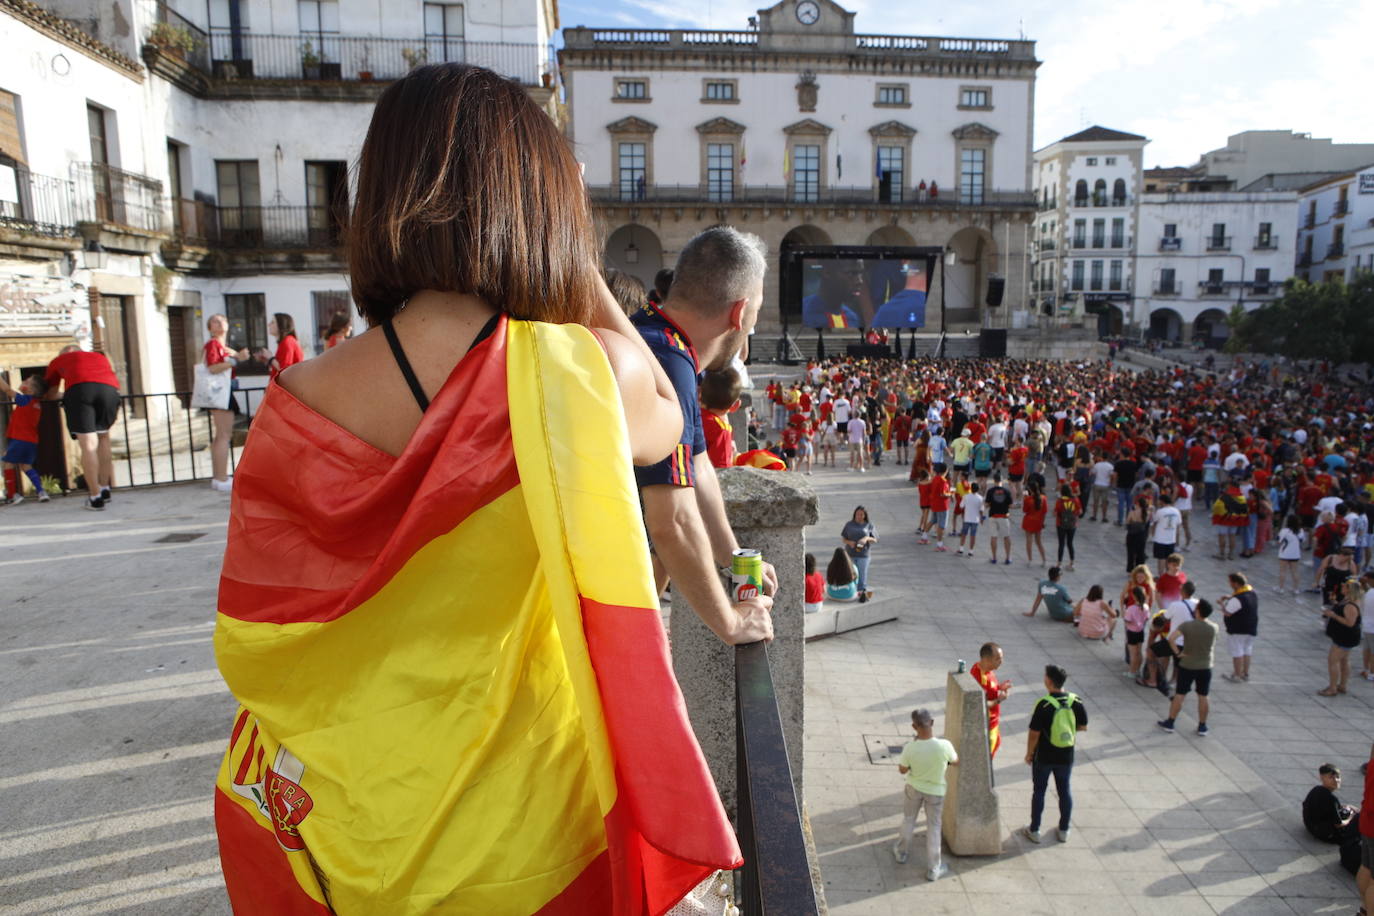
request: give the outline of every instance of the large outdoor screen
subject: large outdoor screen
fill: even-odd
[[[936,260],[934,255],[911,250],[849,248],[831,251],[810,250],[798,253],[784,268],[790,282],[784,283],[783,314],[795,322],[798,311],[802,325],[813,328],[836,330],[849,328],[920,329],[926,324],[926,297]]]

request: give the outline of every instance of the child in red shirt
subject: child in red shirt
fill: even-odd
[[[705,371],[699,387],[699,398],[702,409],[702,425],[707,445],[707,454],[714,468],[725,468],[734,466],[735,450],[732,425],[727,415],[739,408],[742,385],[738,372],[734,368],[727,367],[722,369]]]
[[[825,579],[823,574],[816,569],[816,561],[813,554],[807,552],[805,560],[804,601],[805,613],[815,613],[822,610],[825,596]]]
[[[0,461],[3,465],[6,489],[14,491],[5,502],[11,505],[21,504],[25,500],[15,471],[27,477],[35,489],[39,502],[49,502],[49,497],[42,487],[40,476],[33,467],[37,459],[38,425],[41,414],[40,398],[49,390],[43,376],[33,375],[21,381],[20,390],[16,391],[0,379],[0,394],[13,400],[15,405],[6,431],[8,446]]]

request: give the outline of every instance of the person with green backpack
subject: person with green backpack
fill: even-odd
[[[1068,842],[1072,807],[1070,780],[1077,734],[1086,730],[1088,723],[1087,712],[1080,698],[1064,690],[1068,674],[1064,668],[1052,664],[1046,666],[1044,680],[1047,694],[1037,701],[1031,716],[1025,760],[1032,768],[1031,824],[1020,832],[1023,837],[1033,843],[1041,843],[1040,829],[1049,779],[1054,778],[1060,813],[1057,835],[1059,842]]]

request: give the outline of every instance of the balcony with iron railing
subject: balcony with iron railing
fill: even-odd
[[[72,180],[36,174],[23,167],[11,168],[0,166],[0,186],[12,183],[11,201],[0,197],[0,228],[30,236],[57,239],[76,237],[76,219],[73,203],[73,184]]]
[[[1106,195],[1094,195],[1090,197],[1076,197],[1073,202],[1073,207],[1086,208],[1125,207],[1131,205],[1130,197],[1114,197]]]
[[[1304,227],[1309,229],[1314,227],[1316,223],[1316,214],[1310,210],[1304,218]]]
[[[341,214],[326,206],[254,206],[224,207],[201,201],[181,199],[175,202],[173,216],[174,232],[178,240],[185,244],[214,249],[241,250],[310,250],[333,251],[341,246],[344,223]]]
[[[1329,244],[1327,250],[1326,259],[1338,259],[1343,257],[1345,253],[1345,247],[1343,241],[1336,241]]]
[[[1348,199],[1338,199],[1335,204],[1333,210],[1333,218],[1341,217],[1349,213],[1349,203]]]
[[[78,222],[100,223],[112,228],[130,230],[141,233],[161,233],[165,231],[162,183],[148,176],[123,170],[103,163],[79,162],[71,165],[75,217]]]
[[[1310,267],[1313,262],[1313,256],[1310,251],[1306,251],[1298,257],[1298,267]]]
[[[1039,250],[1042,251],[1052,251],[1056,249],[1057,245],[1056,241],[1053,239],[1041,239],[1038,244]]]
[[[265,34],[243,29],[212,28],[207,32],[160,3],[157,22],[147,36],[145,49],[178,60],[215,79],[234,81],[388,81],[400,78],[416,66],[426,63],[453,62],[481,65],[528,86],[552,86],[557,66],[548,47],[535,43],[499,42],[437,37],[392,38],[324,32],[289,34]]]
[[[1206,251],[1229,251],[1231,248],[1231,237],[1227,236],[1209,235],[1206,241]]]
[[[1087,239],[1083,237],[1074,237],[1071,242],[1071,247],[1074,249],[1085,249],[1089,247]]]
[[[1200,296],[1217,296],[1224,295],[1228,288],[1235,285],[1235,281],[1216,281],[1210,280],[1201,280],[1198,284]]]
[[[1160,238],[1159,243],[1158,250],[1162,252],[1166,252],[1170,251],[1175,252],[1181,251],[1182,238],[1178,236],[1165,236]]]
[[[593,201],[600,204],[766,204],[808,207],[821,206],[878,206],[936,210],[979,209],[1004,209],[1029,210],[1036,204],[1031,192],[988,190],[962,199],[958,193],[920,198],[914,193],[906,193],[901,200],[893,201],[873,186],[809,188],[799,188],[795,185],[776,186],[732,185],[722,185],[594,185],[587,187]]]
[[[1273,236],[1260,235],[1255,238],[1254,245],[1254,250],[1277,250],[1279,246],[1277,238]]]
[[[1276,293],[1280,285],[1270,282],[1251,281],[1247,286],[1248,292],[1252,295],[1271,295]]]
[[[1158,280],[1153,287],[1152,294],[1159,296],[1171,296],[1179,294],[1179,288],[1177,284],[1173,282],[1166,283]]]

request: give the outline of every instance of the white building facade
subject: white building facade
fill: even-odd
[[[307,355],[317,351],[320,330],[338,312],[354,315],[339,247],[351,197],[349,171],[359,152],[375,101],[387,84],[422,62],[465,61],[487,65],[519,81],[552,117],[561,115],[548,40],[558,24],[555,0],[363,3],[359,0],[111,0],[55,0],[44,10],[25,3],[0,6],[0,11],[0,205],[0,370],[15,376],[43,365],[73,339],[109,353],[126,394],[189,391],[208,315],[219,312],[231,318],[230,345],[275,348],[266,328],[274,313],[290,314]],[[245,387],[262,386],[266,377],[242,372]]]
[[[734,32],[566,28],[560,59],[572,134],[592,194],[609,263],[649,281],[660,267],[671,267],[681,246],[698,230],[723,221],[759,234],[776,256],[788,245],[935,246],[954,252],[945,291],[952,323],[1006,325],[1006,311],[1022,306],[1020,276],[1030,214],[1029,173],[1035,74],[1034,42],[859,34],[852,14],[827,0],[785,0],[758,14],[756,28]],[[1007,274],[1011,299],[998,318],[982,312],[988,279]],[[778,322],[777,271],[770,269],[761,324],[766,330]]]
[[[1141,188],[1142,157],[1147,138],[1095,125],[1037,151],[1034,157],[1034,188],[1038,208],[1031,249],[1031,297],[1041,318],[1063,323],[1096,325],[1101,333],[1114,335],[1138,321],[1133,305],[1136,269],[1137,205]]]
[[[1236,305],[1250,311],[1281,295],[1283,282],[1292,276],[1296,193],[1291,191],[1240,192],[1234,191],[1144,193],[1140,198],[1136,282],[1133,290],[1138,314],[1146,317],[1150,337],[1179,342],[1197,341],[1214,347],[1228,336],[1227,316]]]
[[[1332,176],[1304,188],[1300,193],[1297,205],[1298,228],[1296,274],[1309,282],[1352,281],[1357,271],[1374,271],[1374,163],[1366,167]]]

